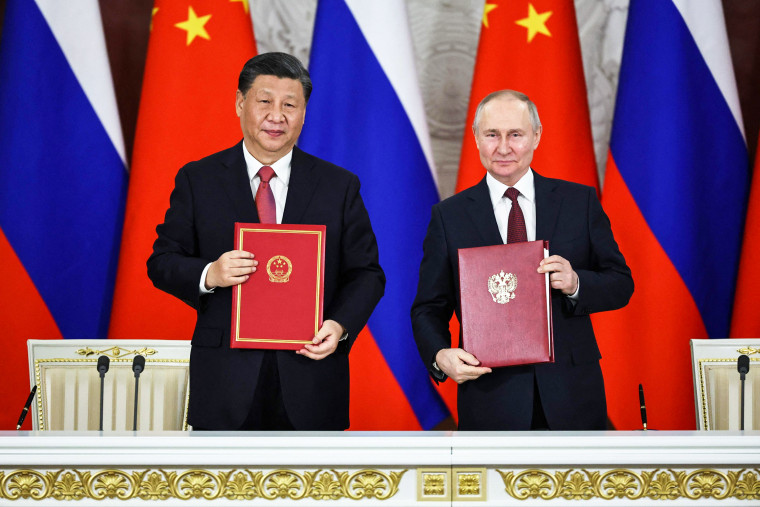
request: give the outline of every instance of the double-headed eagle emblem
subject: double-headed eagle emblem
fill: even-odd
[[[517,277],[511,273],[506,273],[502,270],[499,274],[493,274],[488,280],[488,290],[492,297],[494,302],[501,304],[505,304],[515,298],[515,293],[517,286]]]

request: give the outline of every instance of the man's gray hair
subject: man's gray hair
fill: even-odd
[[[483,107],[489,102],[495,99],[508,96],[525,103],[527,105],[531,123],[534,132],[536,132],[540,129],[541,125],[536,105],[531,101],[527,95],[518,91],[506,89],[490,93],[482,100],[477,107],[472,127],[474,132],[477,133],[478,129],[478,125],[481,117]]]

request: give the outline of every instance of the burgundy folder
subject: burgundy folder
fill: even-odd
[[[463,348],[477,357],[483,366],[494,367],[550,362],[554,360],[550,289],[548,274],[541,274],[537,272],[541,260],[548,256],[548,241],[533,241],[459,250],[460,295],[461,299]]]

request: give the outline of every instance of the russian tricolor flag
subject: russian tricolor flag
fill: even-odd
[[[423,241],[432,205],[438,201],[428,132],[416,74],[404,1],[370,2],[355,0],[319,0],[309,67],[314,86],[299,145],[306,151],[344,167],[358,175],[362,183],[362,194],[378,239],[381,264],[387,276],[385,295],[371,317],[367,332],[357,341],[351,354],[352,393],[351,398],[352,429],[431,429],[450,414],[433,386],[417,351],[411,330],[410,311],[416,288]],[[385,396],[389,392],[401,397],[401,404],[391,396]]]
[[[632,0],[630,5],[602,203],[611,219],[616,238],[633,272],[637,289],[629,305],[620,311],[595,316],[595,327],[600,339],[611,421],[619,429],[640,428],[637,393],[639,382],[644,385],[651,429],[694,429],[695,422],[689,339],[728,337],[748,189],[748,155],[720,0],[693,2],[685,0]]]
[[[4,374],[9,385],[27,386],[26,340],[30,338],[106,338],[120,238],[127,177],[123,141],[97,0],[7,0],[0,49],[0,262],[3,284],[0,299],[3,326]],[[15,414],[2,417],[2,427],[7,429],[27,393],[25,387],[18,390],[18,401],[9,400]]]

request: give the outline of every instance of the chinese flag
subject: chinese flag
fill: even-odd
[[[155,228],[163,220],[177,171],[185,164],[226,148],[243,138],[234,107],[235,95],[239,73],[245,62],[257,53],[247,0],[216,1],[208,0],[157,0],[155,3],[133,154],[125,218],[109,336],[115,338],[190,339],[195,320],[194,311],[179,300],[153,287],[147,276],[146,262],[156,237]]]
[[[732,319],[730,336],[736,338],[754,338],[760,336],[760,314],[757,310],[757,297],[756,282],[753,278],[753,272],[760,263],[760,237],[757,233],[760,228],[760,149],[758,149],[753,174],[748,207],[744,229],[744,234]]]
[[[537,106],[543,129],[543,135],[531,166],[544,176],[574,181],[599,188],[590,124],[588,104],[573,0],[488,0],[484,6],[483,21],[473,79],[456,189],[457,192],[476,184],[485,174],[478,155],[471,128],[477,106],[482,99],[492,92],[504,89],[512,89],[525,93]]]

